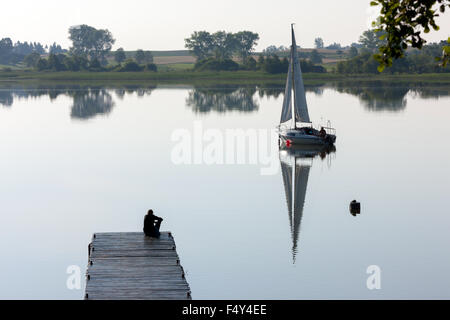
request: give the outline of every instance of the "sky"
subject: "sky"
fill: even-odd
[[[222,30],[233,32],[244,30],[256,32],[260,35],[260,40],[256,48],[257,52],[271,45],[290,45],[290,23],[295,23],[297,42],[301,47],[313,47],[315,37],[321,37],[327,45],[336,41],[344,46],[357,41],[362,32],[370,27],[370,23],[376,16],[375,8],[369,6],[370,0],[322,0],[318,1],[302,0],[258,0],[193,0],[185,1],[173,0],[169,1],[139,0],[116,1],[112,0],[80,0],[76,1],[46,0],[35,1],[23,0],[2,2],[2,16],[0,23],[0,38],[9,37],[14,41],[34,41],[49,45],[56,42],[67,49],[71,43],[68,38],[68,30],[71,25],[87,24],[99,29],[109,29],[116,40],[113,50],[122,47],[126,50],[184,50],[184,40],[194,31],[205,30],[211,32]],[[436,21],[441,28],[438,32],[432,32],[425,38],[430,41],[439,41],[450,36],[450,11]]]

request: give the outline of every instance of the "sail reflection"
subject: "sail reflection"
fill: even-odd
[[[335,146],[307,146],[293,145],[289,148],[284,145],[280,147],[279,154],[286,199],[292,244],[292,256],[293,262],[295,265],[301,223],[302,219],[305,200],[310,169],[313,163],[313,159],[317,157],[324,159],[330,154],[336,151]]]

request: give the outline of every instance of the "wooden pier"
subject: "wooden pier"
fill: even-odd
[[[185,278],[185,274],[180,262],[173,237],[170,232],[162,232],[159,239],[145,237],[143,233],[95,233],[89,248],[89,259],[86,277],[86,284],[85,299],[128,300],[167,300],[171,299],[182,300],[188,300],[192,298],[189,286]]]

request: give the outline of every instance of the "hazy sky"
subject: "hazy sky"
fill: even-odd
[[[173,0],[169,1],[139,0],[116,1],[106,0],[80,0],[76,1],[46,0],[34,1],[20,0],[2,2],[2,16],[0,20],[0,38],[9,37],[14,41],[38,41],[44,44],[50,44],[55,41],[65,47],[69,47],[68,28],[73,25],[86,24],[99,28],[107,28],[112,32],[116,40],[114,48],[123,47],[127,50],[139,49],[158,50],[184,49],[184,39],[197,30],[215,31],[220,30],[232,31],[249,30],[259,33],[260,39],[257,50],[261,50],[270,45],[289,45],[289,23],[296,22],[297,43],[303,47],[313,47],[315,37],[322,37],[326,45],[332,42],[338,42],[346,46],[358,40],[360,34],[370,26],[370,22],[375,15],[369,4],[370,0],[321,0],[317,1],[303,0],[225,0],[195,0],[183,1]],[[433,41],[445,39],[450,35],[450,12],[446,12],[446,16],[438,20],[441,30],[431,34],[426,38]]]

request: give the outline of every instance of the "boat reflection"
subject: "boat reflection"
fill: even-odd
[[[283,180],[285,191],[292,242],[292,255],[293,263],[295,264],[299,238],[300,226],[302,218],[310,169],[313,164],[313,159],[318,157],[323,160],[336,151],[335,146],[310,146],[292,145],[288,147],[284,144],[280,146],[279,154]]]

